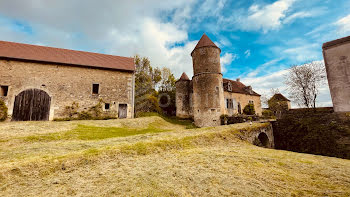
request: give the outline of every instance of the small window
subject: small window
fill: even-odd
[[[8,86],[0,86],[0,96],[5,96],[5,98],[8,94]]]
[[[228,83],[228,91],[232,91],[232,87],[231,83]]]
[[[99,84],[93,84],[92,91],[93,94],[99,94]]]
[[[105,110],[109,110],[110,108],[110,104],[109,103],[105,103]]]
[[[250,104],[254,104],[254,101],[250,100],[249,103]]]

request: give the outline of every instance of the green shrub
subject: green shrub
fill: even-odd
[[[93,118],[92,116],[89,112],[83,111],[78,114],[78,119],[81,120],[89,120]]]
[[[3,121],[7,119],[8,113],[8,109],[3,100],[0,99],[0,121]]]
[[[243,112],[244,114],[249,115],[254,115],[255,113],[255,111],[254,104],[249,104],[245,106]]]
[[[262,113],[263,118],[268,119],[274,119],[277,117],[275,117],[273,112],[270,110],[264,110]]]
[[[79,103],[75,102],[73,102],[71,106],[66,106],[65,109],[64,114],[66,115],[70,118],[74,117],[74,116],[78,115]]]

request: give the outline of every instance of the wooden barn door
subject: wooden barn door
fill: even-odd
[[[51,100],[51,97],[44,91],[36,89],[29,89],[22,92],[18,95],[15,98],[14,106],[13,111],[12,120],[17,121],[30,121],[49,120],[49,116]]]
[[[119,118],[122,119],[127,117],[127,104],[119,104],[118,115]]]

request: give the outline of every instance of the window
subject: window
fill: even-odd
[[[250,100],[249,99],[249,104],[254,104],[254,101]]]
[[[93,94],[99,94],[99,84],[93,84],[92,91]]]
[[[109,110],[110,108],[110,103],[105,103],[105,110]]]
[[[8,94],[8,86],[0,86],[0,96],[5,96],[5,98]]]
[[[228,86],[228,91],[232,91],[232,85],[229,81]]]
[[[239,101],[238,104],[238,113],[241,114],[242,113],[241,110],[241,105]]]
[[[226,108],[229,109],[233,109],[233,100],[231,99],[226,99]]]

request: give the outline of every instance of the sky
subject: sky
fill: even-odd
[[[0,0],[0,40],[33,44],[131,57],[137,54],[143,57],[148,57],[153,67],[169,67],[178,78],[183,71],[187,73],[190,78],[193,74],[192,61],[190,54],[204,32],[221,48],[221,64],[224,77],[232,79],[240,78],[245,85],[251,85],[256,92],[263,95],[270,96],[270,88],[278,88],[282,94],[288,97],[288,92],[283,82],[288,68],[293,65],[299,65],[311,61],[323,61],[322,52],[322,43],[350,35],[350,0],[344,0],[205,0],[131,0],[127,1],[117,0],[61,0],[57,1],[37,0]],[[328,85],[320,88],[318,106],[332,106]],[[293,102],[292,107],[298,106]]]

